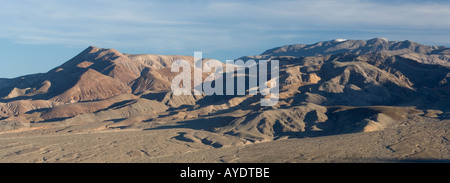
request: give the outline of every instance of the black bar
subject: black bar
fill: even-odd
[[[44,177],[53,178],[60,176],[65,177],[65,181],[80,180],[112,180],[116,181],[121,179],[131,183],[133,179],[140,182],[166,182],[269,182],[284,182],[282,180],[297,180],[295,182],[307,182],[309,178],[313,180],[330,179],[341,180],[358,179],[362,176],[371,180],[386,180],[386,177],[395,177],[402,176],[409,177],[428,176],[441,177],[449,173],[450,164],[418,163],[387,163],[365,164],[355,164],[351,163],[345,164],[302,164],[280,163],[242,163],[222,164],[208,163],[190,164],[184,163],[128,164],[109,163],[103,164],[78,164],[74,163],[60,164],[22,164],[0,164],[0,170],[1,174],[6,175],[10,173],[21,174],[25,177],[33,177],[40,178]],[[202,175],[202,177],[182,176],[183,171],[190,173],[195,172],[195,175]],[[207,174],[205,170],[208,170],[211,174]]]

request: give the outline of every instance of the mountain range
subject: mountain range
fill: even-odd
[[[330,136],[334,135],[381,131],[407,125],[415,121],[425,121],[429,119],[445,121],[450,118],[450,48],[442,46],[428,46],[410,41],[390,41],[384,38],[376,38],[368,40],[354,40],[338,39],[310,44],[287,45],[270,49],[259,55],[241,57],[242,60],[279,60],[279,76],[280,97],[277,105],[266,107],[260,105],[261,95],[235,95],[227,96],[211,95],[174,95],[170,89],[172,79],[179,73],[171,72],[171,66],[177,60],[182,59],[194,64],[194,56],[134,54],[125,54],[113,49],[89,47],[68,61],[46,73],[33,74],[10,79],[0,79],[0,134],[33,134],[40,130],[44,130],[46,134],[88,133],[105,132],[115,130],[141,130],[145,131],[175,129],[190,129],[172,137],[179,142],[189,144],[200,144],[215,148],[238,146],[249,143],[272,142],[283,139]],[[204,80],[208,73],[203,73]]]

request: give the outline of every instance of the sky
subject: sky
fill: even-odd
[[[383,37],[393,41],[411,40],[424,44],[450,47],[450,2],[442,0],[380,0],[376,1],[362,0],[317,0],[313,1],[299,0],[252,0],[244,1],[230,0],[226,1],[212,0],[158,0],[154,1],[144,0],[18,0],[11,1],[0,0],[0,78],[12,78],[34,73],[43,73],[62,64],[89,46],[105,48],[113,48],[123,53],[141,54],[192,55],[196,51],[202,51],[205,58],[213,58],[222,61],[233,59],[248,55],[257,55],[271,48],[291,44],[307,44],[339,38],[368,40],[377,37]]]

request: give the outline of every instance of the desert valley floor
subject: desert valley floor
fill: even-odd
[[[122,129],[98,131],[84,130],[83,125],[72,127],[81,131],[68,133],[64,128],[52,127],[48,128],[44,127],[28,131],[4,133],[0,135],[0,162],[94,162],[98,163],[109,162],[142,162],[146,163],[163,162],[299,162],[450,162],[450,156],[449,149],[450,145],[450,120],[442,120],[426,117],[417,117],[404,122],[396,127],[374,132],[344,134],[310,138],[279,139],[274,141],[262,142],[242,142],[232,137],[222,140],[231,144],[220,147],[212,145],[217,142],[207,140],[217,135],[203,130],[196,130],[188,126],[184,128],[174,128],[147,130],[137,129]],[[191,139],[187,139],[181,134],[192,134]]]

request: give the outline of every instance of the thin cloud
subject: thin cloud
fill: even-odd
[[[330,35],[316,35],[313,31],[340,31],[349,30],[366,33],[372,35],[377,34],[372,30],[380,30],[378,34],[387,34],[391,31],[405,31],[413,29],[418,31],[408,33],[417,36],[435,30],[450,30],[450,9],[450,3],[411,2],[395,1],[391,4],[361,0],[326,1],[264,1],[205,1],[197,2],[179,1],[175,2],[159,1],[150,2],[137,0],[113,2],[101,0],[89,1],[65,1],[43,0],[41,1],[14,1],[4,2],[4,10],[0,11],[0,16],[3,25],[0,29],[0,37],[24,44],[43,44],[84,45],[93,43],[102,44],[97,46],[116,47],[130,46],[135,47],[146,46],[153,50],[170,49],[184,50],[201,48],[216,49],[223,49],[230,47],[241,49],[250,46],[270,43],[275,44],[291,39],[301,40],[309,34],[319,40]],[[431,40],[442,41],[436,34]],[[394,39],[399,35],[391,34]]]

